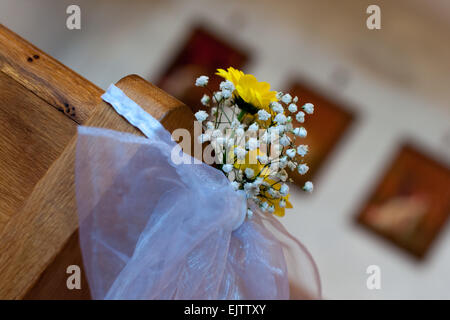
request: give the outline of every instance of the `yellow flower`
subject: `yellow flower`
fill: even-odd
[[[238,100],[236,103],[244,110],[252,114],[256,113],[258,109],[265,109],[266,111],[270,111],[269,104],[272,102],[277,101],[276,91],[270,91],[270,84],[266,82],[259,82],[252,74],[244,74],[242,71],[229,67],[226,72],[224,69],[218,69],[216,74],[232,82],[235,87],[235,96]],[[250,106],[245,107],[245,103],[250,105],[256,109],[252,110]],[[239,98],[243,100],[244,103],[239,104]]]

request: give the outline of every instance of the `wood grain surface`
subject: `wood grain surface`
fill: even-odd
[[[47,103],[65,114],[76,122],[81,124],[88,118],[96,105],[99,103],[102,90],[53,58],[49,56],[8,29],[4,26],[0,24],[0,71],[12,78],[27,89],[47,102]]]

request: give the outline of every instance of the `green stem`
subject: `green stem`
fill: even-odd
[[[243,117],[245,116],[246,112],[247,111],[242,110],[241,111],[238,116],[237,118],[239,122],[241,122]]]

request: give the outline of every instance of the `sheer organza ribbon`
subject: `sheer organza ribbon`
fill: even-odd
[[[105,129],[80,126],[78,132],[75,175],[81,251],[90,288],[93,299],[289,299],[295,298],[316,299],[321,297],[320,283],[317,269],[312,257],[300,242],[290,235],[272,215],[262,213],[253,204],[249,203],[255,213],[251,219],[242,220],[248,206],[244,194],[234,191],[227,179],[220,171],[205,164],[183,164],[175,165],[171,159],[171,152],[176,144],[160,123],[143,110],[119,89],[112,85],[102,97],[120,114],[142,131],[147,138]],[[295,283],[295,291],[290,283]]]

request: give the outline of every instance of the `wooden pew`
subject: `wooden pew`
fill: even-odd
[[[101,100],[102,90],[4,27],[0,25],[0,217],[0,299],[90,299],[88,285],[83,277],[82,290],[69,290],[66,285],[67,274],[65,269],[70,265],[83,265],[78,241],[78,223],[76,209],[74,183],[74,162],[76,135],[76,126],[80,124],[107,128],[137,134],[141,133],[113,111],[111,107]],[[182,103],[136,75],[129,75],[115,84],[148,112],[160,121],[170,131],[179,128],[192,129],[194,119],[191,110]]]

